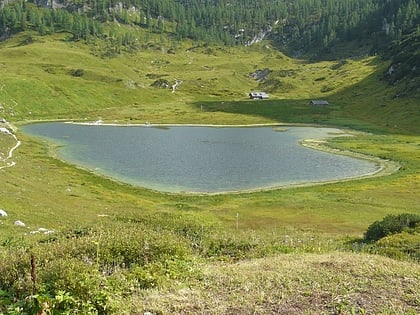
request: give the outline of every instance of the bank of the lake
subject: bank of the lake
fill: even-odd
[[[38,124],[21,126],[25,132],[36,134],[52,138],[60,144],[59,157],[67,161],[95,172],[127,183],[159,191],[173,193],[211,194],[249,192],[277,189],[294,186],[306,186],[384,174],[396,170],[397,166],[377,158],[329,149],[325,146],[313,145],[323,142],[327,138],[352,135],[349,132],[330,127],[275,124],[239,125],[227,125],[131,124],[127,125],[107,124],[99,121],[92,123],[74,123],[68,124],[58,123]],[[71,143],[76,137],[79,141],[73,149]],[[38,130],[49,125],[53,130]],[[176,133],[175,138],[171,138],[171,133]],[[319,172],[311,178],[311,173]],[[282,154],[284,159],[277,159]],[[146,164],[151,162],[158,164]]]

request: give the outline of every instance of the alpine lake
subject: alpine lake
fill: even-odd
[[[29,124],[21,127],[22,132],[31,136],[40,137],[46,141],[56,143],[58,157],[70,163],[122,182],[162,192],[177,193],[194,193],[201,194],[251,191],[298,185],[333,181],[364,176],[376,173],[381,169],[377,162],[313,149],[300,144],[305,139],[322,139],[338,136],[349,136],[344,132],[335,128],[290,126],[278,127],[273,126],[245,127],[181,126],[127,125],[84,124],[53,122]]]

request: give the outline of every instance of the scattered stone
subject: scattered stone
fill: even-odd
[[[7,217],[7,212],[5,210],[1,209],[0,210],[0,216],[3,217]]]
[[[176,78],[175,84],[172,85],[172,93],[174,93],[177,88],[182,84],[182,81],[177,79]]]
[[[129,80],[126,83],[126,88],[131,89],[135,89],[139,86],[138,85],[135,81]]]
[[[94,263],[95,262],[91,260],[88,256],[84,256],[83,259],[83,260],[86,264],[93,265]]]
[[[41,233],[46,235],[54,233],[54,230],[50,230],[45,228],[38,228],[38,230],[31,231],[30,234],[36,234]]]
[[[7,128],[1,127],[0,128],[0,133],[2,133],[8,135],[12,135],[12,134]]]
[[[26,226],[25,223],[21,222],[23,221],[18,220],[14,222],[15,227],[16,226],[25,227]]]

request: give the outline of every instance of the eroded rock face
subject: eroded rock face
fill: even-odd
[[[160,78],[160,79],[157,80],[152,83],[151,86],[153,87],[167,89],[165,88],[169,88],[170,84],[170,82],[168,80]]]
[[[36,5],[42,7],[47,8],[51,8],[56,9],[66,7],[72,4],[70,3],[72,2],[65,0],[35,0]]]
[[[254,72],[249,74],[249,76],[253,78],[257,81],[260,82],[265,81],[268,77],[270,73],[270,69],[266,68],[261,70],[257,70]]]

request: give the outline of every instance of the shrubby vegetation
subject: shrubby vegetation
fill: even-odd
[[[393,258],[403,260],[408,258],[418,262],[420,262],[420,233],[417,228],[417,232],[409,231],[404,231],[400,233],[393,234],[382,238],[372,245],[370,252],[377,254],[384,255]]]
[[[388,215],[381,220],[373,222],[368,228],[364,235],[363,241],[368,244],[362,243],[362,251],[372,253],[383,255],[398,259],[412,259],[416,261],[420,261],[420,215],[407,213],[396,215]]]
[[[82,69],[74,69],[70,71],[71,75],[77,77],[82,77],[84,74],[84,70]]]
[[[2,243],[0,254],[0,314],[30,314],[51,312],[55,314],[80,312],[84,314],[114,314],[121,308],[125,297],[138,293],[142,290],[159,289],[171,283],[185,283],[191,280],[198,281],[203,278],[201,268],[203,262],[209,260],[229,262],[252,258],[265,257],[280,253],[317,253],[330,250],[330,244],[317,236],[300,232],[299,238],[282,233],[265,236],[255,234],[251,232],[225,231],[219,226],[190,216],[171,213],[157,213],[153,215],[122,216],[111,218],[104,218],[100,224],[76,229],[43,237],[37,243],[27,242],[22,239],[11,239]]]
[[[66,314],[79,312],[85,314],[115,314],[123,311],[130,312],[124,304],[125,300],[146,290],[163,289],[169,285],[173,286],[205,280],[202,267],[205,262],[238,262],[252,258],[269,257],[283,253],[321,253],[344,247],[338,242],[332,243],[321,235],[299,231],[283,231],[282,233],[256,234],[251,231],[224,230],[220,225],[182,214],[161,212],[153,215],[120,216],[104,218],[98,224],[53,234],[42,237],[36,242],[15,238],[2,242],[0,254],[0,314]],[[366,234],[369,239],[378,235],[389,235],[395,232],[403,232],[393,239],[382,237],[375,250],[366,248],[366,250],[402,259],[409,249],[418,256],[418,236],[416,245],[410,230],[418,228],[419,216],[405,214],[396,216],[389,215],[382,221],[373,223]],[[378,225],[382,232],[378,233]]]
[[[376,221],[369,226],[365,234],[365,240],[370,242],[372,241],[376,241],[382,238],[393,234],[400,233],[404,231],[409,232],[415,232],[420,226],[420,216],[415,214],[404,213],[397,215],[387,215],[384,219],[380,221]]]
[[[118,220],[114,223],[109,220],[104,221],[106,228],[102,225],[80,228],[45,238],[32,245],[20,243],[18,247],[4,243],[0,257],[0,313],[13,314],[32,314],[52,311],[56,313],[65,312],[80,312],[84,314],[102,314],[115,313],[118,302],[122,295],[160,286],[165,282],[184,279],[199,271],[195,266],[193,253],[194,247],[189,241],[189,233],[196,233],[189,224],[184,222],[183,237],[174,232],[176,225],[171,227],[165,226],[165,220],[145,218],[141,220],[137,219]],[[34,261],[31,267],[31,255]]]

